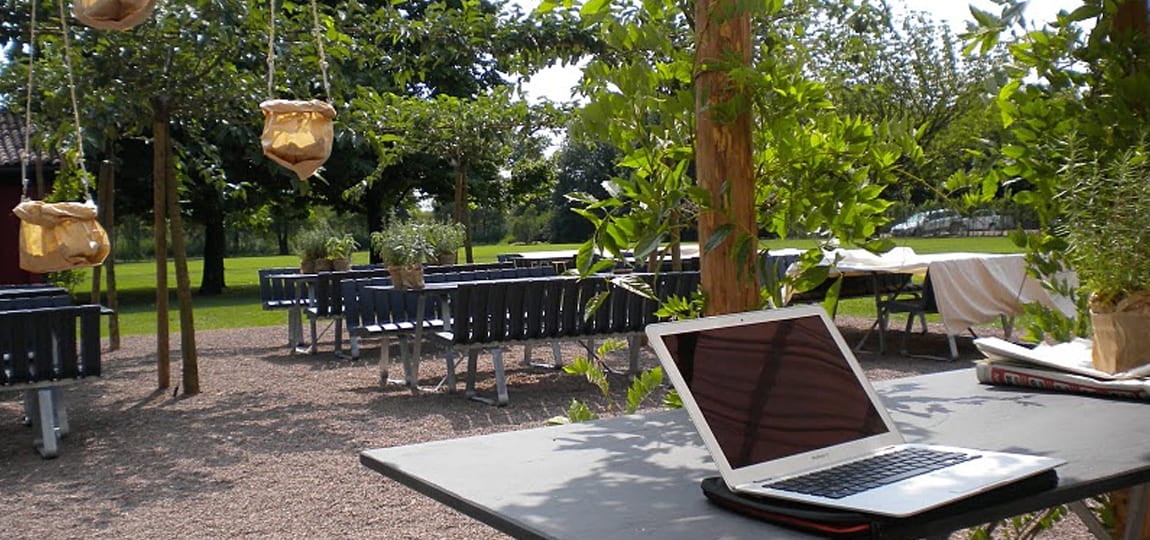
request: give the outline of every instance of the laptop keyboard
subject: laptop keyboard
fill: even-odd
[[[764,485],[770,488],[829,498],[838,499],[974,459],[981,456],[964,453],[912,447],[852,462]]]

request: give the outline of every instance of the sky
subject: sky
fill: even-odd
[[[951,25],[955,34],[965,32],[967,20],[971,19],[969,6],[973,5],[992,13],[998,13],[1000,9],[990,0],[891,0],[893,6],[901,4],[907,9],[929,13],[937,21],[944,21]],[[523,86],[531,101],[544,97],[556,101],[565,101],[571,99],[571,89],[578,81],[580,70],[575,67],[554,67],[541,71]],[[1026,18],[1040,24],[1053,19],[1060,10],[1071,10],[1082,4],[1081,0],[1031,0],[1025,13]],[[538,0],[515,0],[527,11],[538,5]]]

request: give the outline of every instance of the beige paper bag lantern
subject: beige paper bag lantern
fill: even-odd
[[[64,270],[101,265],[110,251],[110,243],[105,231],[97,220],[97,211],[95,205],[71,202],[46,203],[42,201],[23,201],[12,210],[21,221],[19,241],[19,266],[26,271],[37,273],[55,272]]]
[[[320,100],[301,101],[273,99],[262,102],[260,107],[266,119],[261,139],[263,153],[277,163],[295,172],[302,182],[314,174],[330,156],[334,137],[332,121],[337,112],[330,104]]]
[[[73,0],[73,14],[77,20],[86,25],[97,29],[126,31],[142,23],[151,16],[154,6],[154,0]]]

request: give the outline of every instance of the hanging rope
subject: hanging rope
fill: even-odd
[[[329,103],[332,101],[331,96],[327,70],[328,65],[322,40],[322,36],[316,0],[311,0],[311,10],[313,17],[313,25],[312,32],[315,40],[319,58],[322,76],[322,81],[326,99]]]
[[[24,147],[21,153],[22,202],[29,200],[28,193],[30,182],[27,172],[28,165],[30,161],[31,137],[31,106],[32,100],[35,63],[35,53],[36,47],[35,43],[36,15],[36,1],[32,0],[31,5],[31,18],[29,48],[29,62],[27,82],[27,90],[24,129]]]
[[[269,0],[270,6],[269,10],[270,25],[268,43],[268,50],[266,63],[268,67],[267,87],[269,100],[274,98],[275,49],[274,48],[275,36],[276,4],[275,0]]]
[[[88,175],[84,161],[83,140],[76,91],[76,85],[74,80],[72,56],[70,46],[70,28],[68,24],[63,1],[58,3],[62,27],[63,38],[65,46],[65,65],[71,100],[76,140],[78,165],[81,171],[81,180],[84,190],[85,203],[94,204],[88,179]]]

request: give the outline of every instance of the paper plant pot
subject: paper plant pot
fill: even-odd
[[[277,163],[295,172],[302,182],[314,174],[330,156],[334,135],[332,121],[336,114],[335,109],[328,103],[318,100],[301,101],[285,100],[268,100],[259,104],[265,120],[261,143],[264,154]]]
[[[19,266],[27,272],[44,273],[101,265],[108,255],[111,247],[105,231],[97,220],[96,208],[91,205],[71,202],[45,203],[41,201],[24,201],[12,210],[21,221],[19,241]]]
[[[1150,363],[1150,314],[1140,311],[1124,311],[1101,313],[1092,311],[1093,337],[1092,360],[1094,368],[1111,373],[1125,371],[1145,364]]]
[[[388,270],[390,275],[393,286],[402,290],[411,289],[420,289],[424,288],[424,282],[422,265],[417,264],[413,265],[396,265],[388,266]]]
[[[301,274],[311,274],[316,272],[316,265],[314,259],[301,259],[300,270]]]
[[[73,0],[73,14],[77,20],[86,25],[97,29],[126,31],[144,22],[151,16],[154,6],[154,0]]]

